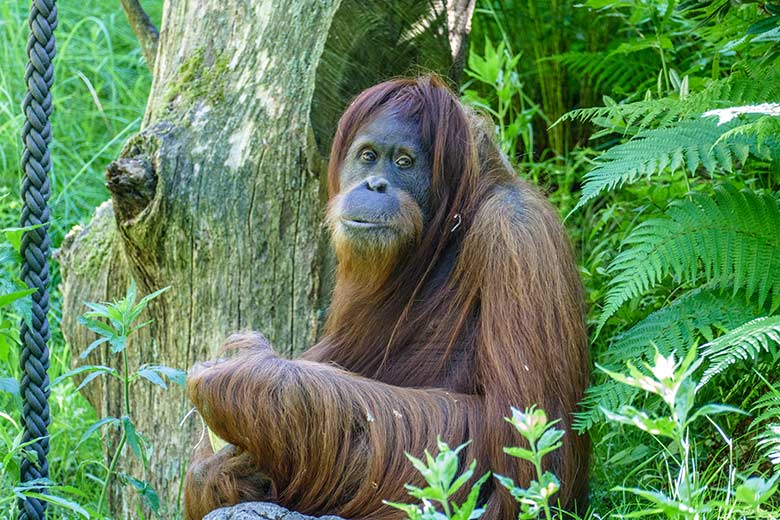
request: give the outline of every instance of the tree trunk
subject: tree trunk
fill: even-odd
[[[76,322],[85,301],[111,300],[124,294],[131,277],[145,293],[168,285],[172,288],[150,306],[145,317],[155,321],[128,344],[130,364],[161,364],[186,369],[194,362],[211,357],[227,334],[238,329],[261,330],[282,353],[296,354],[313,343],[328,302],[333,261],[322,221],[326,190],[326,158],[337,119],[351,97],[368,86],[397,75],[436,71],[457,80],[465,51],[473,0],[430,1],[386,0],[166,0],[152,87],[141,132],[127,141],[119,157],[107,170],[107,182],[113,198],[98,209],[88,227],[72,231],[60,252],[64,282],[63,331],[75,351],[81,352],[94,337]],[[136,462],[126,463],[122,469],[149,482],[162,497],[166,519],[176,507],[180,478],[193,442],[196,419],[178,425],[190,407],[180,388],[165,391],[139,380],[131,389],[134,421],[153,446],[150,470],[145,474]],[[121,389],[116,384],[91,383],[86,392],[101,415],[121,416]],[[115,487],[111,502],[117,517],[133,516],[135,493]],[[103,350],[90,355],[87,362],[116,366],[120,360]]]

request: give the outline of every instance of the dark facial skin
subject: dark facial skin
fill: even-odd
[[[359,238],[366,235],[373,235],[392,229],[404,207],[402,198],[406,198],[406,204],[414,203],[419,207],[425,222],[429,211],[429,195],[431,183],[430,160],[426,151],[421,147],[419,126],[416,122],[394,113],[380,112],[375,118],[361,128],[348,149],[340,174],[343,197],[341,204],[340,223],[348,234]]]

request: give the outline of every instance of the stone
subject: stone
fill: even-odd
[[[221,508],[213,511],[206,516],[203,520],[317,520],[342,520],[341,518],[331,515],[320,517],[314,517],[291,511],[275,504],[262,502],[248,502],[239,504],[234,506]]]

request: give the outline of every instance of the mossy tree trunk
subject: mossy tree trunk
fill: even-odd
[[[160,364],[185,369],[194,362],[211,357],[228,333],[241,329],[262,330],[279,350],[292,355],[312,344],[328,302],[332,259],[322,221],[326,190],[326,156],[337,118],[350,98],[364,88],[393,76],[434,70],[458,80],[474,0],[431,1],[386,0],[166,0],[152,87],[141,132],[130,139],[106,175],[112,199],[98,209],[88,227],[72,231],[59,255],[64,277],[63,330],[74,351],[82,351],[93,338],[76,320],[86,309],[81,302],[114,299],[124,294],[131,277],[145,293],[168,285],[172,288],[150,306],[145,317],[155,321],[128,344],[130,364]],[[137,462],[127,462],[122,469],[149,482],[163,498],[164,518],[171,517],[177,501],[179,479],[194,439],[195,420],[180,423],[190,407],[181,388],[164,391],[141,380],[130,389],[137,429],[152,443],[151,466],[145,473]],[[120,416],[121,390],[117,384],[96,382],[86,392],[102,416]],[[114,486],[111,503],[117,517],[132,517],[137,499],[134,492]],[[90,354],[89,363],[117,366],[119,359],[103,351]]]

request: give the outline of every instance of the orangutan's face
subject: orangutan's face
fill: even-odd
[[[430,211],[431,163],[429,155],[422,145],[418,123],[396,113],[383,111],[362,127],[355,136],[348,149],[339,174],[339,184],[344,188],[330,203],[329,218],[335,241],[343,246],[366,251],[394,249],[418,242]]]

